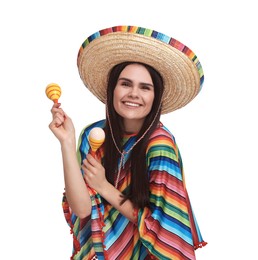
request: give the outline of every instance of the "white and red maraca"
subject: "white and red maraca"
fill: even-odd
[[[105,137],[105,133],[103,129],[99,127],[96,127],[92,128],[89,134],[89,136],[88,138],[91,149],[91,153],[94,157],[98,148],[104,143]]]

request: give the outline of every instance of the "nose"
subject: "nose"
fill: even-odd
[[[138,90],[137,86],[134,86],[130,88],[129,96],[133,98],[138,98],[139,94],[139,90]]]

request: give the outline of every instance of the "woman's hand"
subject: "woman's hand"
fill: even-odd
[[[52,121],[49,125],[50,130],[51,130],[60,142],[62,144],[67,141],[74,142],[75,142],[75,131],[74,126],[72,121],[63,110],[64,109],[60,108],[61,104],[59,103],[55,103],[52,108],[51,110],[52,116]]]
[[[120,191],[107,181],[105,174],[105,170],[99,161],[95,159],[92,155],[88,154],[86,158],[83,162],[82,168],[84,172],[84,178],[89,186],[97,192],[102,197],[131,221],[136,224],[137,218],[135,214],[135,209],[131,201],[127,200],[122,203],[123,199],[123,195]]]
[[[97,160],[90,154],[89,154],[85,157],[87,158],[83,160],[82,169],[84,173],[84,177],[88,185],[92,188],[98,192],[102,190],[107,183],[107,181],[105,175],[105,170],[101,163]]]

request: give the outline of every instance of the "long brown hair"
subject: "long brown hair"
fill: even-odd
[[[146,149],[150,135],[151,135],[159,123],[161,112],[161,107],[162,97],[164,89],[162,77],[160,75],[155,69],[148,65],[136,62],[123,62],[113,67],[109,75],[107,90],[107,117],[109,117],[106,123],[106,136],[104,150],[105,148],[105,155],[103,159],[107,180],[114,185],[115,179],[118,169],[118,161],[121,155],[115,146],[110,129],[112,126],[113,137],[120,151],[123,152],[122,144],[122,140],[124,132],[123,121],[122,117],[115,111],[113,104],[113,94],[120,74],[126,66],[136,63],[143,65],[149,72],[154,85],[154,99],[151,111],[146,117],[142,127],[137,136],[137,140],[145,135],[133,149],[129,159],[131,163],[131,185],[126,189],[123,201],[130,199],[135,207],[142,208],[146,206],[149,207],[150,203],[149,194],[149,183],[146,164]]]

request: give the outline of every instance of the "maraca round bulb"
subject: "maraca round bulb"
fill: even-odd
[[[59,98],[60,98],[61,94],[61,89],[59,85],[55,83],[51,83],[47,85],[45,92],[48,98],[54,102],[55,103],[57,103]]]
[[[105,133],[103,129],[99,127],[96,127],[92,129],[89,134],[89,141],[92,151],[95,152],[103,143],[105,139]]]

